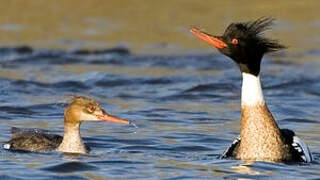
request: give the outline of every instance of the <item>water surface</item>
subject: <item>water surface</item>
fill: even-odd
[[[264,60],[261,76],[267,101],[279,124],[283,128],[294,129],[298,135],[308,143],[316,161],[310,164],[277,164],[260,162],[249,165],[237,160],[221,160],[217,158],[239,133],[240,103],[240,94],[241,78],[238,70],[231,60],[221,55],[199,53],[175,55],[133,55],[128,49],[120,48],[90,51],[84,50],[65,51],[61,50],[33,49],[28,47],[0,48],[1,63],[0,114],[0,141],[4,142],[10,138],[10,126],[46,128],[52,133],[63,134],[63,111],[72,95],[88,95],[97,99],[107,111],[134,122],[137,127],[106,123],[83,123],[81,128],[84,139],[92,148],[89,156],[77,156],[63,155],[57,152],[43,153],[19,153],[1,150],[1,178],[34,179],[54,179],[58,178],[71,179],[179,179],[248,178],[315,178],[319,177],[319,154],[320,150],[319,137],[319,105],[320,74],[318,62],[298,63],[278,60],[292,57],[286,55],[268,56]],[[318,50],[312,54],[320,54]]]

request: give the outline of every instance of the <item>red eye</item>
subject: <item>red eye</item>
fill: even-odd
[[[233,39],[231,43],[234,45],[237,45],[238,44],[238,40],[237,39]]]
[[[95,110],[95,106],[89,106],[89,110],[90,112],[94,112]]]

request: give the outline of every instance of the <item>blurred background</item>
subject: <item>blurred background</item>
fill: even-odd
[[[320,2],[316,0],[298,1],[291,1],[287,0],[281,1],[272,0],[263,2],[246,0],[236,1],[220,1],[204,0],[200,1],[188,0],[160,1],[154,0],[99,0],[81,1],[73,0],[63,1],[41,0],[33,1],[13,0],[11,1],[1,1],[0,14],[0,45],[4,46],[13,45],[30,45],[36,48],[61,48],[65,49],[84,48],[94,49],[118,46],[125,46],[137,53],[179,53],[197,49],[204,50],[209,49],[208,45],[192,38],[189,32],[189,27],[196,26],[215,34],[221,34],[230,22],[254,20],[260,17],[272,17],[278,19],[272,31],[272,36],[290,47],[289,51],[298,52],[313,49],[320,46],[320,35],[319,8]]]

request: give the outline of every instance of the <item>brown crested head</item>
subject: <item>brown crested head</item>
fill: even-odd
[[[69,123],[76,124],[80,123],[83,121],[105,121],[124,124],[130,124],[130,121],[122,119],[107,113],[105,111],[97,101],[93,99],[87,97],[81,96],[76,96],[72,98],[72,101],[66,109],[65,112],[65,123]]]

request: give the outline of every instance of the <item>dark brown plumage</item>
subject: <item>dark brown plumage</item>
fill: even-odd
[[[10,145],[10,150],[20,150],[38,152],[42,152],[55,150],[61,143],[62,141],[62,136],[53,134],[51,134],[48,132],[42,130],[36,129],[22,129],[14,127],[12,127],[12,136],[11,140],[6,143]]]

